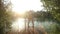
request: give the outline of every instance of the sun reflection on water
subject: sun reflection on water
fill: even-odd
[[[18,20],[17,18],[15,22],[13,22],[12,26],[12,30],[15,31],[22,31],[20,30],[24,29],[24,19],[20,18],[18,18]]]

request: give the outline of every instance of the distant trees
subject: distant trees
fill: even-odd
[[[33,18],[36,18],[36,20],[44,22],[42,21],[45,21],[50,20],[48,21],[53,20],[53,16],[48,12],[43,11],[39,11],[35,12],[31,10],[32,11],[27,11],[24,15],[27,19],[29,15],[30,16],[30,18],[32,14]],[[33,13],[30,15],[29,14],[29,13]]]
[[[43,11],[38,11],[36,12],[37,16],[36,16],[38,19],[39,20],[43,22],[43,21],[52,20],[52,17],[50,13]],[[50,16],[51,16],[51,17],[50,18]]]

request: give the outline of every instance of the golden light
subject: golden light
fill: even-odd
[[[17,13],[21,13],[21,14],[29,10],[34,10],[35,11],[43,9],[44,8],[40,6],[43,4],[39,1],[41,0],[11,0],[12,4],[13,5],[12,10]]]
[[[17,31],[17,30],[20,31],[24,28],[24,19],[20,18],[18,18],[18,20],[17,18],[15,22],[13,22],[12,27],[13,32],[14,30]]]
[[[18,14],[22,14],[26,12],[27,11],[31,10],[38,11],[43,9],[44,8],[40,6],[43,4],[39,1],[41,0],[11,0],[12,4],[12,11],[16,13],[18,13],[17,16],[16,17],[20,16]],[[24,28],[24,21],[18,18],[15,22],[13,22],[12,26],[12,30],[19,30],[20,28],[20,30]]]

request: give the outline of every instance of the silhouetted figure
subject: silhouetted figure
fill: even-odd
[[[34,31],[34,21],[33,14],[31,10],[28,15],[28,30],[29,28],[29,24],[31,21],[33,30]],[[33,34],[35,33],[33,31]]]
[[[27,12],[27,16],[26,17],[27,17],[28,21],[27,23],[29,24],[27,26],[28,26],[27,30],[28,29],[28,34],[29,34],[29,25],[30,23],[32,23],[32,27],[34,31],[34,17],[33,17],[33,12],[32,11]],[[26,29],[26,20],[25,20],[25,29]],[[33,32],[33,34],[35,33]],[[25,18],[26,19],[26,18]]]

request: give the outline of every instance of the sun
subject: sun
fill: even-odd
[[[21,13],[21,14],[29,10],[34,10],[35,11],[44,9],[43,8],[41,5],[43,4],[39,1],[41,0],[11,0],[12,4],[12,11],[13,11],[17,13]]]
[[[27,11],[31,10],[38,11],[43,9],[42,5],[41,7],[42,3],[39,1],[41,0],[11,0],[12,6],[12,11],[18,14],[20,14],[18,16],[21,14],[25,13]],[[24,28],[24,21],[18,18],[15,22],[13,22],[12,26],[12,30],[19,30],[20,28],[20,30]]]

